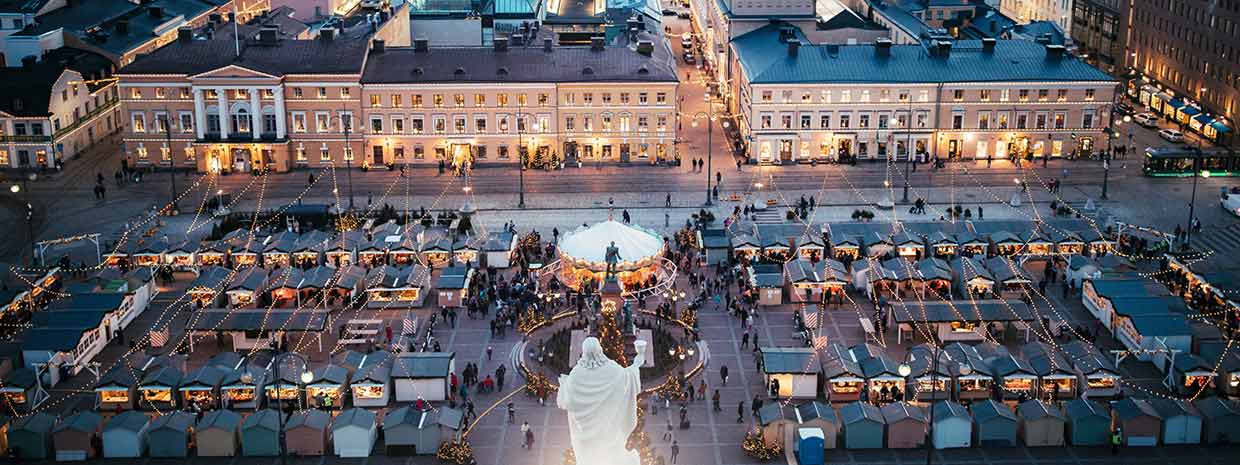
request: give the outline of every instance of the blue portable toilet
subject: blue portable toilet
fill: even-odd
[[[824,433],[821,428],[801,428],[797,429],[796,454],[800,465],[825,465],[825,447],[824,443],[825,437]]]

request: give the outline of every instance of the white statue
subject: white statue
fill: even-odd
[[[637,396],[641,390],[639,368],[643,365],[646,342],[639,340],[635,342],[637,354],[631,366],[623,367],[606,356],[597,337],[588,337],[582,343],[582,354],[569,374],[560,376],[556,405],[567,411],[571,443],[577,463],[593,465],[641,465],[638,452],[625,449],[626,440],[637,425]]]

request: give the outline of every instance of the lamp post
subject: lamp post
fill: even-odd
[[[33,217],[33,205],[29,202],[27,193],[26,211],[25,220],[26,218],[27,232],[32,255],[31,262],[33,264],[36,256],[35,249],[35,237],[33,231],[32,219]],[[16,196],[22,191],[22,187],[15,184],[10,186],[10,192]],[[23,184],[25,183],[23,179]]]
[[[694,128],[698,126],[698,120],[704,118],[707,120],[708,143],[706,160],[707,164],[705,173],[706,183],[706,199],[705,206],[713,206],[711,179],[713,168],[712,157],[713,159],[713,123],[715,119],[713,112],[713,101],[709,94],[705,98],[707,105],[707,112],[700,111],[695,113],[691,124]],[[727,128],[729,124],[726,120],[722,122],[723,127]]]
[[[1193,227],[1193,221],[1195,217],[1195,199],[1198,182],[1198,178],[1203,177],[1207,178],[1211,175],[1209,171],[1200,170],[1201,151],[1199,147],[1194,147],[1193,170],[1193,182],[1192,191],[1190,199],[1187,227],[1185,230],[1185,239],[1184,248],[1187,249],[1191,244],[1191,238]]]
[[[1102,158],[1102,163],[1104,170],[1104,175],[1101,195],[1101,199],[1106,200],[1108,198],[1109,171],[1113,148],[1112,145],[1112,141],[1117,135],[1117,131],[1113,129],[1107,129],[1107,140],[1108,144],[1106,152]]]
[[[283,397],[280,391],[281,382],[280,373],[280,365],[284,358],[291,357],[301,361],[305,369],[299,377],[303,385],[313,381],[313,375],[309,369],[310,365],[308,360],[301,353],[283,351],[284,349],[278,342],[273,340],[272,347],[277,354],[273,361],[273,379],[276,384],[277,416],[279,423],[278,441],[281,464],[286,463],[287,452],[285,432],[286,421],[283,411]],[[242,380],[247,383],[252,383],[253,375],[248,372],[242,375]]]
[[[925,440],[926,456],[926,464],[931,465],[933,460],[933,438],[935,411],[934,407],[936,403],[934,399],[937,395],[937,377],[939,362],[942,350],[942,345],[935,345],[930,364],[931,388],[931,392],[929,400],[930,408],[930,416]],[[907,363],[903,363],[898,366],[898,373],[903,377],[907,378],[911,372],[911,366]],[[964,376],[968,376],[972,370],[970,366],[962,363],[956,366],[958,373]],[[907,385],[905,390],[907,393]]]
[[[526,169],[526,149],[523,142],[522,125],[523,117],[521,113],[522,100],[520,95],[517,100],[518,108],[516,115],[516,127],[518,138],[519,179],[519,197],[518,208],[525,208],[526,206],[524,199],[524,173]]]
[[[178,210],[177,201],[177,190],[175,176],[175,165],[172,155],[172,145],[170,112],[165,106],[165,112],[162,120],[165,131],[165,145],[168,152],[168,156],[170,180],[170,199],[168,207],[168,211],[173,215],[177,214]]]
[[[353,157],[353,153],[349,141],[349,137],[351,128],[352,114],[344,111],[341,111],[341,123],[343,131],[345,144],[343,153],[346,164],[346,174],[349,192],[349,209],[352,210],[355,206],[353,186],[351,174],[351,162]]]
[[[910,179],[910,172],[912,168],[912,158],[911,147],[906,142],[906,164],[904,172],[904,181],[902,199],[902,203],[909,203]],[[894,127],[898,123],[898,118],[892,117],[889,121],[889,125]],[[909,141],[911,141],[911,132],[906,127],[906,132],[908,133]],[[892,131],[894,141],[894,128]],[[910,99],[910,108],[911,106],[911,97]],[[895,147],[892,148],[894,151]]]

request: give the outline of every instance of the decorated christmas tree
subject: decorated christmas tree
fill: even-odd
[[[599,330],[599,339],[606,356],[622,366],[628,366],[627,357],[625,353],[625,340],[623,336],[617,319],[618,311],[614,303],[608,302],[604,304],[601,314],[602,316],[598,326]]]

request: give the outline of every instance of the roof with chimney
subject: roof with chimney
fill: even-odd
[[[786,24],[770,24],[731,40],[742,67],[751,84],[804,83],[857,83],[994,82],[1050,81],[1071,82],[1114,82],[1113,78],[1059,48],[1028,41],[1014,40],[995,40],[990,47],[984,47],[986,41],[962,40],[951,42],[934,41],[932,45],[832,45],[804,44],[799,30],[790,33]],[[936,47],[945,42],[947,51]],[[792,45],[793,39],[797,39],[800,45]]]
[[[539,46],[508,48],[498,51],[496,47],[437,47],[428,43],[425,52],[416,48],[388,48],[381,52],[371,51],[361,80],[363,84],[392,84],[438,82],[672,82],[677,81],[675,64],[665,44],[656,42],[650,55],[643,54],[633,48],[621,46],[604,46],[599,49],[589,46]]]
[[[0,67],[0,81],[5,83],[0,89],[0,111],[10,115],[31,117],[50,116],[49,105],[53,85],[68,68],[80,73],[87,79],[97,79],[112,75],[113,63],[106,57],[94,52],[68,47],[63,47],[48,52],[36,64],[25,63],[18,67]]]
[[[224,0],[155,0],[138,4],[128,0],[70,0],[66,6],[36,18],[36,22],[13,35],[18,36],[38,36],[59,29],[77,37],[88,44],[117,55],[122,55],[191,20],[228,2]]]
[[[365,21],[346,21],[341,25],[342,31],[335,33],[321,33],[317,39],[294,39],[282,27],[275,36],[263,37],[263,27],[280,26],[267,23],[238,24],[236,30],[241,39],[235,42],[234,27],[227,23],[215,27],[213,32],[202,31],[189,40],[178,40],[138,59],[120,70],[118,74],[175,74],[194,75],[226,67],[233,66],[276,76],[295,74],[360,74],[373,29],[372,25]]]

